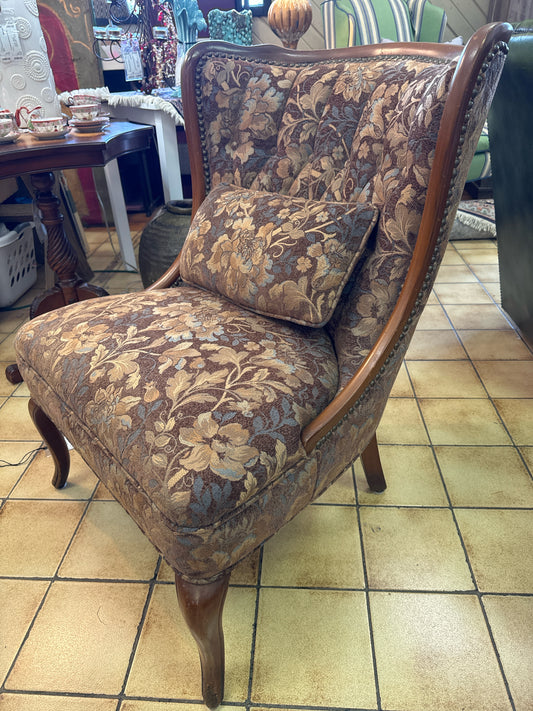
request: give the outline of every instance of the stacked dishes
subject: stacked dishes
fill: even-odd
[[[101,113],[101,103],[95,100],[85,103],[77,103],[70,106],[72,117],[69,122],[70,126],[78,133],[102,133],[105,129],[109,122],[109,116]]]

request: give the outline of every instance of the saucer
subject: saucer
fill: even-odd
[[[11,133],[6,136],[2,137],[0,137],[0,144],[15,143],[21,135],[18,133]]]
[[[66,136],[71,129],[67,126],[60,131],[39,132],[29,131],[30,135],[40,140],[50,140],[62,138]]]
[[[103,117],[88,121],[81,120],[71,119],[69,123],[74,128],[76,132],[83,133],[101,133],[106,127],[109,123],[109,117]]]

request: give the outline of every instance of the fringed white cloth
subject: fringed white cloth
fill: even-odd
[[[70,97],[79,94],[86,94],[96,96],[102,100],[107,102],[109,106],[127,106],[159,110],[167,114],[173,118],[176,126],[183,126],[184,122],[181,114],[170,101],[161,97],[157,96],[134,92],[120,93],[111,93],[107,87],[100,87],[93,89],[84,89],[74,90],[70,92],[64,92],[59,95],[60,101],[66,105],[68,105]]]

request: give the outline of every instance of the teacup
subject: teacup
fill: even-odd
[[[97,96],[89,94],[74,94],[69,97],[68,104],[69,106],[76,105],[101,104],[101,100]]]
[[[85,104],[75,104],[70,107],[74,119],[81,121],[91,121],[97,118],[100,108],[100,104],[96,103],[89,103]]]
[[[56,133],[64,132],[65,124],[65,117],[59,116],[60,117],[31,118],[31,125],[29,126],[30,130],[37,134]]]
[[[14,121],[12,117],[0,117],[0,138],[5,138],[11,134],[15,133],[15,128]]]

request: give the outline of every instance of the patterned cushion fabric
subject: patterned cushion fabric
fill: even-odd
[[[61,429],[114,491],[128,488],[180,527],[210,526],[249,501],[306,457],[300,439],[301,430],[334,398],[338,384],[337,362],[332,344],[324,329],[310,329],[258,316],[218,296],[187,285],[175,289],[129,294],[81,302],[33,319],[19,333],[17,341],[18,363],[32,394]]]
[[[313,327],[321,327],[330,319],[348,279],[364,248],[377,219],[377,210],[364,204],[320,201],[297,198],[221,184],[210,192],[195,215],[180,256],[180,273],[185,281],[222,295],[239,305],[261,314]]]

